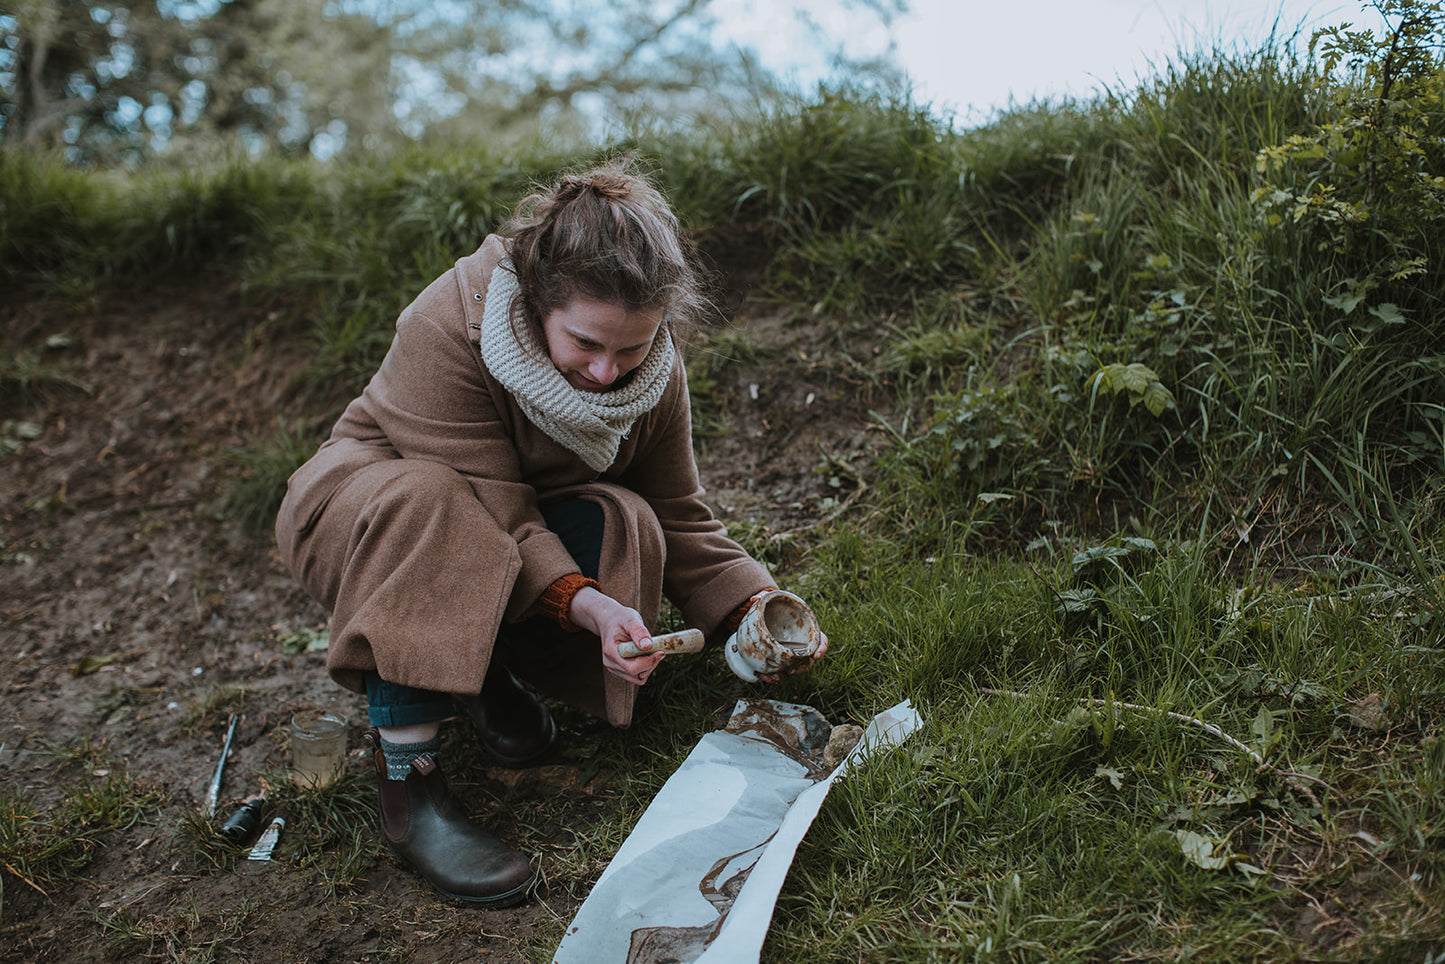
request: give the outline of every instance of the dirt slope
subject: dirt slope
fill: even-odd
[[[541,856],[547,883],[532,904],[510,911],[460,911],[437,899],[384,853],[364,854],[360,887],[337,894],[318,868],[286,860],[258,866],[197,856],[188,831],[215,765],[228,712],[241,713],[221,795],[222,814],[286,765],[284,723],[296,707],[337,697],[352,716],[351,747],[358,747],[365,704],[325,678],[323,653],[284,648],[281,641],[324,626],[326,614],[293,583],[266,537],[246,536],[217,518],[216,505],[236,467],[227,457],[249,433],[268,434],[279,415],[295,416],[290,379],[304,359],[304,344],[275,337],[259,344],[248,337],[266,309],[242,306],[236,292],[217,279],[194,279],[159,290],[106,292],[89,311],[39,299],[0,307],[0,348],[39,350],[53,335],[67,338],[41,355],[77,386],[0,396],[0,442],[18,450],[0,456],[0,735],[0,790],[43,809],[59,808],[125,774],[150,796],[140,818],[71,851],[89,860],[78,876],[43,879],[19,866],[1,867],[0,962],[119,961],[146,955],[175,960],[401,961],[522,960],[533,932],[560,933],[600,869],[547,866],[570,822],[597,819],[597,777],[568,759],[525,773],[494,772],[461,788],[469,804]],[[699,445],[704,478],[720,515],[758,534],[804,530],[837,508],[836,474],[817,471],[828,458],[855,459],[867,444],[865,395],[819,362],[818,334],[774,318],[749,322],[750,362],[721,368],[709,417],[722,429]],[[243,689],[239,706],[216,699]]]

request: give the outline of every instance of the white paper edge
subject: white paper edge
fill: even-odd
[[[802,839],[815,819],[834,781],[878,750],[897,746],[922,725],[922,719],[908,699],[874,716],[859,742],[840,765],[827,777],[800,793],[743,885],[727,914],[721,930],[694,964],[736,964],[741,961],[758,961],[767,934],[778,896]]]

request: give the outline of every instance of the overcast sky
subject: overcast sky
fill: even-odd
[[[1086,96],[1121,79],[1127,89],[1135,79],[1154,73],[1148,65],[1164,63],[1180,50],[1241,42],[1247,50],[1266,35],[1276,19],[1287,36],[1299,26],[1305,43],[1313,29],[1345,22],[1377,25],[1379,17],[1365,14],[1360,3],[1337,0],[993,0],[910,0],[911,13],[895,28],[899,59],[914,77],[920,100],[951,107],[966,121],[971,107],[985,113],[1008,104],[1010,96],[1019,102],[1050,95]]]
[[[996,109],[1037,98],[1065,95],[1084,97],[1121,81],[1126,89],[1183,50],[1257,46],[1277,20],[1285,36],[1299,29],[1302,47],[1314,28],[1347,22],[1377,27],[1380,19],[1355,0],[908,0],[910,11],[892,31],[899,61],[907,68],[915,84],[916,100],[954,111],[962,122],[983,121]],[[800,49],[786,5],[767,0],[719,0],[718,9],[734,11],[725,18],[740,39],[759,50],[765,64],[787,65]],[[792,0],[829,28],[830,35],[851,38],[853,54],[886,50],[888,34],[841,0]]]

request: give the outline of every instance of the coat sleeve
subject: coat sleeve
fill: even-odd
[[[335,433],[357,438],[376,437],[385,439],[400,457],[430,461],[451,467],[467,479],[481,504],[516,542],[523,565],[508,606],[507,617],[515,620],[528,610],[544,590],[563,575],[577,571],[576,564],[559,539],[544,525],[535,489],[522,480],[518,452],[481,373],[480,362],[461,325],[446,326],[412,304],[398,319],[396,333],[387,355],[362,396],[344,415]]]
[[[729,614],[756,592],[777,585],[769,572],[727,535],[725,527],[705,503],[692,444],[689,396],[685,369],[679,357],[668,390],[658,408],[647,416],[651,424],[620,482],[646,499],[661,523],[666,549],[663,591],[681,611],[686,621],[711,635]]]

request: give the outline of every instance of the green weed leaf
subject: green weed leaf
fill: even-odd
[[[1399,307],[1391,303],[1386,303],[1369,308],[1369,313],[1384,323],[1393,325],[1403,324],[1407,319]]]
[[[1157,418],[1174,404],[1173,395],[1160,382],[1155,381],[1147,385],[1143,393],[1143,402],[1147,410]]]
[[[319,629],[308,629],[294,631],[278,637],[278,643],[282,653],[288,655],[296,655],[306,652],[318,652],[327,650],[329,646],[329,630],[325,628]]]
[[[1235,869],[1240,871],[1252,882],[1257,878],[1262,878],[1267,876],[1267,871],[1245,861],[1234,861],[1231,866]]]
[[[1231,860],[1227,855],[1219,856],[1214,853],[1221,843],[1203,835],[1187,830],[1175,830],[1174,835],[1180,846],[1183,856],[1192,863],[1206,870],[1219,870],[1227,868]]]
[[[1251,730],[1259,739],[1261,743],[1268,744],[1274,732],[1273,716],[1267,707],[1261,707],[1251,725]]]
[[[91,675],[116,661],[117,657],[112,654],[98,656],[86,656],[70,665],[69,671],[72,676],[79,677]]]
[[[1078,590],[1065,590],[1057,593],[1057,602],[1056,611],[1059,615],[1082,614],[1090,612],[1094,606],[1100,602],[1102,597],[1095,590],[1086,588]]]
[[[1103,392],[1113,395],[1125,394],[1129,400],[1131,410],[1142,403],[1156,418],[1175,405],[1174,397],[1151,368],[1141,363],[1133,363],[1125,365],[1115,363],[1104,367],[1097,372],[1092,381],[1092,388],[1095,394]]]

